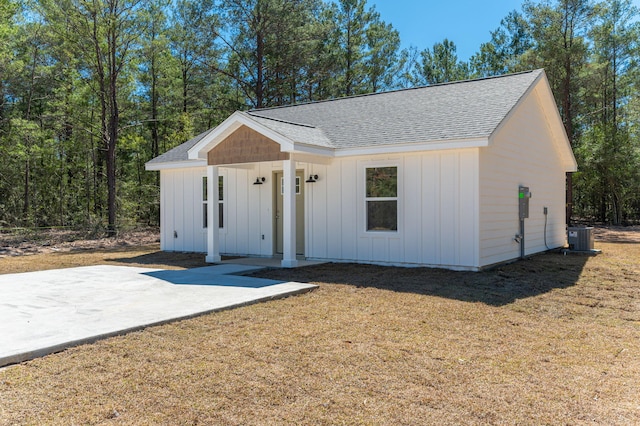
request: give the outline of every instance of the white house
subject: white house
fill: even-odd
[[[146,163],[147,170],[161,171],[161,250],[207,253],[207,262],[218,262],[221,254],[282,258],[282,266],[295,267],[300,257],[317,260],[405,265],[420,265],[472,271],[520,257],[521,242],[527,255],[566,244],[565,209],[565,174],[576,170],[576,163],[543,69],[517,74],[303,104],[234,113],[220,125]],[[528,187],[532,195],[523,240],[520,235],[519,187]]]

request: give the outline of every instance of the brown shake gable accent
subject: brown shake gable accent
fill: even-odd
[[[259,162],[285,160],[289,160],[289,153],[281,152],[279,144],[259,133],[243,125],[232,134],[208,152],[208,165],[214,165],[235,164]]]

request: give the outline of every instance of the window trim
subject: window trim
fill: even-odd
[[[302,182],[301,177],[296,175],[295,185],[296,189],[296,195],[300,195],[301,193],[301,186]],[[284,195],[284,177],[280,177],[280,195]]]
[[[362,228],[363,235],[396,236],[400,234],[402,223],[402,208],[401,199],[403,194],[402,185],[402,169],[399,161],[368,161],[361,164],[361,169],[362,185],[361,183],[362,195],[360,205],[363,210],[362,217],[363,221]],[[396,197],[367,197],[367,169],[384,168],[390,167],[396,168],[397,176]],[[368,230],[368,201],[396,201],[396,230]]]
[[[218,177],[218,192],[217,190],[218,195],[219,217],[218,216],[219,222],[218,229],[225,229],[225,224],[226,222],[224,213],[226,209],[225,210],[226,204],[226,189],[225,180],[224,176],[220,175]]]
[[[221,174],[218,177],[218,196],[219,220],[219,224],[218,229],[224,229],[224,223],[225,225],[224,217],[225,201],[224,196],[226,192],[224,182],[224,178]],[[203,217],[202,220],[203,230],[208,228],[208,176],[202,176],[202,213]]]
[[[208,177],[203,175],[201,180],[202,192],[201,196],[202,206],[202,228],[207,230],[208,226]]]

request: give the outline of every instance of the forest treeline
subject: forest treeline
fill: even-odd
[[[525,1],[520,9],[509,13],[468,61],[458,60],[454,41],[457,29],[451,27],[451,40],[432,41],[430,46],[402,48],[399,32],[363,0],[0,0],[0,226],[103,226],[112,233],[123,224],[141,223],[154,224],[159,221],[159,184],[157,172],[145,172],[143,163],[224,120],[233,111],[319,100],[541,68],[545,68],[580,168],[573,178],[574,217],[619,224],[640,220],[640,111],[638,61],[639,13],[630,0],[559,0]]]

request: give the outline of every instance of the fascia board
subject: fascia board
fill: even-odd
[[[237,111],[228,118],[188,151],[188,159],[206,159],[207,153],[220,142],[230,135],[242,125],[246,126],[272,140],[279,144],[282,152],[290,152],[294,151],[294,145],[293,141],[253,120],[248,116],[241,112]]]
[[[559,112],[556,106],[555,100],[545,73],[545,78],[544,79],[546,84],[541,88],[544,94],[545,101],[547,105],[551,104],[554,107],[545,108],[545,113],[554,131],[554,133],[559,136],[553,140],[560,144],[559,148],[561,152],[563,162],[566,172],[577,172],[577,161],[574,154]],[[551,110],[551,118],[546,112],[546,111]]]
[[[145,170],[150,171],[155,171],[173,169],[193,168],[198,167],[207,167],[207,160],[188,160],[186,161],[167,162],[159,163],[145,163]]]
[[[538,101],[541,105],[542,111],[552,135],[553,143],[560,152],[561,160],[564,168],[566,172],[573,172],[577,171],[577,163],[568,137],[559,112],[546,75],[543,71],[539,80],[537,80],[535,85]]]
[[[540,74],[528,88],[520,99],[508,113],[494,130],[488,140],[493,140],[494,136],[499,133],[503,126],[507,123],[518,107],[524,100],[533,93],[539,93],[542,111],[553,134],[561,138],[554,137],[554,144],[560,144],[559,148],[561,153],[563,166],[567,172],[573,172],[577,171],[577,163],[569,142],[564,126],[562,124],[562,119],[557,108],[545,71],[541,70]]]
[[[238,117],[240,113],[236,111],[219,125],[211,132],[189,150],[188,155],[189,160],[195,160],[206,159],[206,153],[215,145],[215,140],[222,140],[240,127],[238,123]],[[204,151],[204,156],[199,154]]]
[[[545,75],[543,70],[538,76],[516,103],[508,112],[492,132],[488,139],[493,139],[494,135],[498,134],[515,113],[518,108],[523,102],[535,89],[538,84],[543,80]]]
[[[335,157],[335,148],[329,148],[321,147],[299,143],[295,143],[294,147],[295,149],[291,152],[297,153],[301,153],[320,156],[329,157]]]
[[[335,157],[341,157],[365,155],[388,154],[416,152],[432,151],[458,149],[462,149],[484,147],[489,145],[489,138],[473,138],[475,139],[457,140],[449,140],[433,141],[418,143],[402,144],[386,145],[373,147],[351,148],[340,149],[335,151]]]

